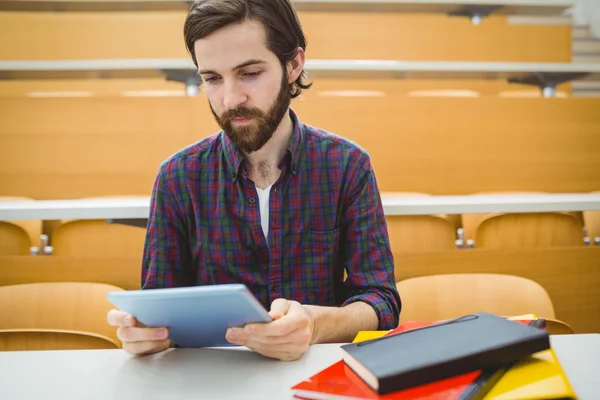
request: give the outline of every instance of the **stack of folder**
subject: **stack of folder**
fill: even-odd
[[[365,331],[358,334],[351,345],[342,346],[344,358],[306,380],[292,387],[295,398],[307,400],[377,400],[406,400],[410,399],[429,400],[491,400],[576,399],[575,394],[554,352],[550,347],[547,333],[543,329],[544,320],[532,315],[514,317],[512,321],[485,313],[478,313],[455,320],[440,322],[418,321],[407,322],[392,331]],[[494,326],[495,332],[487,332],[490,326]],[[448,344],[455,347],[448,350]]]

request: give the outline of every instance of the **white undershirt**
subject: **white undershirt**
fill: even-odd
[[[269,202],[270,192],[272,185],[265,189],[261,189],[257,187],[256,188],[259,197],[260,213],[261,224],[263,232],[268,245],[269,216]]]

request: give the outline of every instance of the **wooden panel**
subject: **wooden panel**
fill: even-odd
[[[108,12],[90,13],[31,13],[5,12],[0,14],[0,46],[2,50],[0,57],[5,60],[82,59],[111,58],[176,58],[187,57],[182,32],[186,14],[181,12],[166,12],[112,13]]]
[[[44,256],[0,257],[0,286],[26,283],[45,282],[93,282],[109,284],[128,290],[135,290],[140,289],[141,281],[141,254],[140,257],[100,257],[96,258],[78,257]]]
[[[39,121],[43,121],[43,134],[75,134],[79,136],[85,136],[111,133],[118,134],[122,138],[126,135],[133,135],[135,140],[148,135],[167,132],[176,136],[182,133],[187,133],[189,112],[192,105],[189,99],[168,98],[150,99],[103,99],[87,98],[83,99],[75,98],[33,99],[22,98],[18,99],[2,100],[2,109],[11,113],[10,118],[1,120],[1,131],[21,136],[34,135],[39,134],[41,125]]]
[[[572,326],[576,333],[600,333],[600,321],[597,317],[600,313],[600,248],[556,248],[554,249],[508,250],[479,250],[475,249],[454,251],[405,254],[395,254],[396,272],[396,280],[400,280],[420,276],[450,273],[502,273],[520,276],[534,280],[544,287],[549,294],[555,308],[556,318],[565,322]]]
[[[178,150],[202,138],[190,132],[191,120],[195,117],[193,106],[201,107],[196,101],[186,98],[133,99],[129,98],[113,99],[102,98],[76,99],[22,99],[0,99],[0,107],[13,115],[0,121],[0,193],[5,194],[28,192],[34,198],[71,198],[108,195],[149,194],[156,172],[161,161]],[[218,129],[206,105],[202,104],[204,113],[203,118],[206,135]]]
[[[548,292],[553,302],[557,318],[570,324],[577,333],[600,332],[600,320],[595,316],[600,315],[600,297],[597,292],[600,285],[600,248],[554,248],[556,249],[510,250],[479,250],[475,249],[405,254],[395,254],[397,280],[426,275],[449,273],[483,273],[488,272],[512,274],[529,278],[541,284]],[[81,258],[49,256],[50,257],[0,257],[0,285],[47,281],[93,281],[111,284],[128,289],[139,289],[140,281],[140,260],[136,258]]]
[[[73,79],[21,80],[0,80],[0,97],[48,97],[52,96],[73,97],[101,97],[110,96],[114,97],[129,96],[147,96],[151,95],[172,96],[185,96],[185,88],[182,83],[170,81],[162,79],[111,79],[107,80],[97,79]]]
[[[365,148],[371,155],[381,189],[387,191],[412,191],[436,194],[464,194],[483,191],[518,190],[535,190],[551,192],[581,192],[594,190],[600,180],[600,110],[600,99],[509,99],[488,97],[475,99],[451,98],[403,98],[390,96],[367,98],[339,97],[334,100],[315,96],[308,101],[295,103],[295,108],[303,120],[351,139]]]
[[[499,61],[570,61],[571,38],[569,26],[543,26],[509,25],[505,17],[495,16],[488,18],[479,26],[471,24],[470,19],[433,15],[404,15],[384,13],[301,13],[301,20],[308,40],[307,55],[314,58],[386,58],[410,60]]]
[[[0,175],[0,193],[27,193],[38,199],[66,199],[79,198],[91,196],[110,195],[150,195],[153,181],[156,173],[155,169],[152,173],[138,174],[116,174],[112,175],[106,174],[93,174],[79,175],[75,173],[63,174],[23,174],[13,173]]]
[[[29,351],[52,350],[79,350],[102,349],[114,349],[119,347],[111,342],[102,338],[83,334],[54,332],[4,332],[0,331],[0,351]]]
[[[381,190],[423,192],[433,194],[465,194],[484,191],[521,190],[555,192],[583,192],[597,190],[600,176],[600,99],[510,99],[493,97],[469,98],[419,98],[387,94],[377,97],[328,97],[308,90],[305,97],[294,102],[293,106],[303,121],[349,138],[365,148],[371,154]],[[176,151],[215,132],[218,128],[202,95],[197,98],[110,98],[54,99],[0,98],[3,117],[0,121],[0,195],[17,195],[43,199],[111,195],[148,194],[160,162]]]
[[[81,220],[77,221],[69,221],[57,227],[52,236],[53,254],[57,256],[84,256],[88,257],[109,256],[134,256],[143,254],[146,230],[136,227],[117,224],[109,224],[104,220]]]
[[[434,250],[450,250],[455,248],[456,232],[456,228],[451,221],[445,218],[436,216],[416,216],[390,216],[386,217],[389,239],[392,251],[396,253],[405,252],[412,252]]]
[[[407,60],[554,61],[569,61],[571,56],[571,27],[565,26],[509,25],[505,17],[495,16],[488,18],[479,26],[472,25],[468,19],[434,15],[419,15],[384,13],[351,13],[301,12],[300,16],[308,41],[307,54],[313,58],[395,58]],[[182,37],[185,12],[69,13],[15,13],[5,12],[0,14],[0,58],[5,60],[127,58],[177,58],[188,57]]]

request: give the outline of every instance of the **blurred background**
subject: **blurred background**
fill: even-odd
[[[593,194],[600,191],[600,1],[594,0],[334,1],[293,1],[307,37],[307,72],[315,84],[291,104],[304,122],[335,132],[361,145],[370,153],[383,197],[477,196],[483,194]],[[176,151],[219,130],[195,77],[183,40],[183,22],[191,3],[182,1],[0,0],[0,196],[4,202],[93,199],[147,199],[160,162]],[[527,213],[451,213],[387,216],[398,281],[442,274],[508,274],[532,280],[547,292],[555,310],[546,317],[560,319],[577,332],[600,332],[600,210],[598,196],[589,208],[544,212],[543,201]],[[0,285],[66,281],[110,284],[122,289],[137,289],[145,229],[92,218],[68,219],[48,217],[22,220],[11,218],[9,208],[0,220]],[[481,297],[497,286],[503,290],[500,302],[528,297],[519,284],[481,284]],[[478,287],[479,278],[472,276],[454,288]],[[519,304],[508,313],[531,309]],[[427,291],[443,290],[435,283]]]

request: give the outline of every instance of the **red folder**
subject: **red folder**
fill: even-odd
[[[295,397],[301,399],[322,399],[385,400],[405,400],[409,399],[430,400],[473,399],[463,394],[473,391],[479,392],[475,386],[483,372],[478,371],[439,381],[384,395],[379,395],[374,391],[341,360],[307,380],[300,383],[293,387]]]

